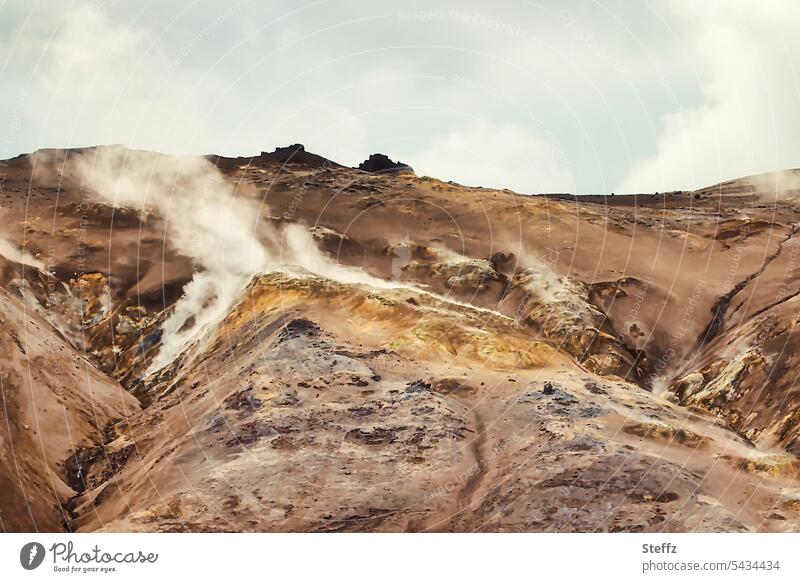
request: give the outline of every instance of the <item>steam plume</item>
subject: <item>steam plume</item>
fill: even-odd
[[[43,262],[37,259],[23,249],[19,249],[14,245],[0,232],[0,255],[15,262],[36,268],[42,270],[46,269]],[[0,213],[0,223],[5,223],[4,216],[5,211],[3,209]]]
[[[236,196],[233,187],[206,158],[184,156],[174,157],[113,147],[99,149],[93,154],[81,156],[76,165],[79,174],[89,188],[105,201],[117,207],[132,207],[144,213],[155,212],[167,220],[166,237],[178,252],[194,259],[199,268],[190,282],[185,286],[183,295],[164,324],[161,349],[148,371],[153,372],[168,364],[207,325],[220,319],[253,275],[267,267],[269,259],[256,234],[258,209],[253,202]],[[186,325],[191,318],[194,325]]]
[[[390,288],[396,285],[371,276],[359,269],[340,265],[322,253],[306,228],[297,224],[289,224],[280,231],[269,225],[259,224],[259,209],[253,201],[237,196],[232,185],[208,159],[197,157],[174,157],[113,147],[97,149],[95,154],[80,156],[76,168],[88,187],[103,200],[117,207],[132,207],[143,213],[154,212],[167,219],[167,237],[178,252],[194,259],[200,268],[184,289],[183,295],[162,327],[162,346],[147,371],[152,373],[167,365],[205,328],[223,318],[254,274],[297,266],[309,272],[347,284],[364,284],[379,288]]]
[[[183,290],[183,295],[164,324],[160,350],[149,366],[147,374],[155,372],[167,365],[206,329],[224,317],[254,275],[266,272],[300,270],[345,284],[367,285],[377,289],[405,288],[429,295],[433,294],[413,286],[378,279],[358,268],[341,265],[321,252],[305,225],[290,224],[278,229],[259,220],[260,210],[254,201],[236,195],[233,184],[205,157],[168,156],[116,147],[104,147],[78,157],[75,168],[84,182],[100,199],[117,207],[135,208],[142,213],[155,213],[167,220],[166,235],[176,251],[195,260],[200,267]],[[439,296],[441,300],[482,311],[489,311]]]

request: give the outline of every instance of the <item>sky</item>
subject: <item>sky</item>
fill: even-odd
[[[0,159],[44,148],[115,144],[166,152],[250,156],[295,142],[342,164],[355,165],[377,151],[413,166],[417,173],[474,186],[505,187],[521,192],[626,193],[691,189],[750,174],[800,167],[800,2],[789,0],[659,1],[587,0],[579,2],[526,1],[284,0],[254,1],[0,0]]]

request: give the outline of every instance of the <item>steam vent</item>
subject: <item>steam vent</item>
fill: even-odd
[[[0,557],[0,581],[21,579],[21,571],[123,575],[111,580],[308,578],[330,582],[485,582],[518,578],[624,582],[654,571],[682,580],[800,581],[800,0],[625,1],[235,2],[76,0],[0,0]],[[334,538],[308,533],[401,533]],[[146,564],[125,562],[128,553],[155,557]],[[543,536],[449,534],[549,533]]]
[[[25,464],[27,478],[20,481],[12,464],[0,464],[2,525],[10,530],[145,531],[470,531],[479,528],[495,531],[659,531],[667,520],[678,531],[786,531],[800,515],[800,492],[795,487],[800,449],[800,402],[794,377],[798,365],[795,300],[800,292],[800,263],[793,260],[797,228],[793,189],[774,200],[775,187],[793,187],[793,172],[743,178],[695,190],[631,196],[522,196],[509,190],[471,187],[414,174],[403,164],[376,153],[355,170],[293,145],[254,157],[176,157],[116,146],[40,152],[6,160],[0,290],[3,404],[8,422],[0,423],[0,452]],[[752,511],[738,509],[745,497]]]

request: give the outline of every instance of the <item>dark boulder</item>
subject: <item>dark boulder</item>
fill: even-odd
[[[372,173],[395,172],[409,172],[413,173],[413,169],[409,166],[401,162],[394,162],[387,156],[383,154],[377,153],[369,156],[369,158],[360,164],[359,163],[358,169]]]
[[[295,144],[285,147],[278,147],[272,152],[261,152],[260,160],[276,163],[283,165],[288,164],[293,164],[302,165],[315,168],[328,168],[341,167],[340,165],[316,154],[306,151],[304,145],[300,144]]]

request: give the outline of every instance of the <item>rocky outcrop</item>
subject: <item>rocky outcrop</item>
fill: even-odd
[[[732,359],[718,360],[699,370],[691,372],[675,380],[670,387],[674,400],[684,406],[703,409],[722,418],[727,426],[751,441],[758,441],[763,433],[778,435],[776,439],[783,439],[796,428],[795,410],[781,418],[772,418],[766,415],[758,420],[758,413],[752,410],[753,391],[761,383],[767,363],[763,355],[755,348],[744,352]]]
[[[314,276],[296,265],[267,265],[216,321],[208,321],[172,362],[148,376],[149,364],[164,344],[162,326],[199,266],[172,248],[165,217],[122,213],[100,202],[88,204],[69,167],[48,183],[32,177],[26,161],[9,161],[2,199],[14,247],[35,250],[52,274],[0,263],[0,411],[9,421],[0,431],[0,525],[8,530],[62,529],[61,517],[81,531],[786,531],[800,519],[796,456],[800,453],[800,416],[795,375],[800,364],[796,254],[787,224],[796,219],[796,204],[782,200],[765,207],[686,197],[536,197],[399,175],[332,166],[297,144],[254,158],[217,159],[224,174],[242,196],[269,204],[252,221],[265,248],[281,244],[270,236],[288,221],[308,230],[314,244],[339,263]],[[690,353],[718,298],[728,292],[733,281],[745,279],[701,354]],[[681,369],[672,400],[647,390],[649,370],[669,373]],[[751,220],[749,236],[737,236],[733,220]],[[785,243],[765,226],[781,220]]]
[[[22,286],[22,268],[0,257],[0,273],[7,274],[16,270],[16,285],[0,286],[0,392],[0,495],[0,531],[63,531],[71,522],[71,498],[79,491],[71,461],[81,449],[96,446],[103,441],[108,425],[139,411],[139,402],[117,383],[98,371],[88,360],[47,318],[47,295],[36,296],[43,290],[32,285]],[[65,289],[58,285],[58,292],[51,292],[52,300]],[[58,306],[54,303],[54,315],[58,315]]]
[[[370,155],[368,159],[358,165],[358,169],[372,173],[381,173],[398,172],[413,173],[413,169],[409,166],[399,161],[397,162],[392,161],[386,154],[376,153]]]
[[[286,147],[278,147],[272,152],[261,152],[258,159],[262,162],[271,162],[283,165],[287,164],[292,165],[300,165],[314,168],[329,167],[341,167],[334,162],[316,154],[306,151],[304,145],[300,144],[294,144]]]
[[[467,257],[443,247],[422,245],[406,239],[390,243],[383,252],[392,258],[392,275],[397,278],[407,278],[425,284],[437,283],[442,284],[444,289],[473,293],[479,293],[492,289],[499,293],[505,285],[507,280],[506,276],[497,271],[495,263],[489,259]]]
[[[698,390],[696,384],[690,393],[684,395],[683,401],[688,405],[699,406],[714,411],[720,411],[728,404],[740,396],[738,389],[741,383],[743,376],[748,370],[751,365],[764,361],[758,351],[752,350],[741,355],[717,371],[713,368],[706,370],[706,374],[714,377]],[[721,367],[717,364],[716,368]]]
[[[589,370],[600,375],[611,374],[642,383],[646,378],[645,363],[641,354],[632,351],[616,336],[604,313],[589,301],[589,288],[583,283],[559,276],[544,268],[537,267],[527,269],[513,277],[512,285],[523,290],[525,294],[518,309],[521,319],[534,328],[557,347],[571,354]]]

